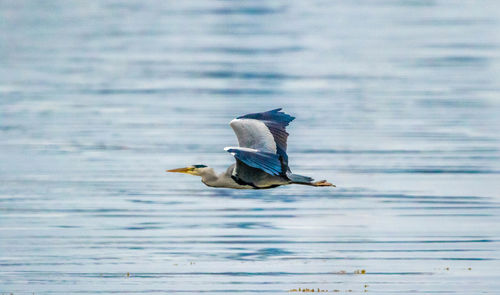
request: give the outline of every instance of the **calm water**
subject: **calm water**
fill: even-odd
[[[500,286],[500,10],[499,1],[426,1],[139,1],[135,3],[104,1],[0,1],[0,293],[29,294],[169,294],[180,293],[239,294],[266,293],[285,294],[293,289],[310,288],[348,293],[498,294]],[[279,107],[298,118],[290,125],[289,154],[292,171],[337,183],[337,189],[293,186],[261,191],[243,191],[206,188],[197,177],[167,173],[163,170],[194,164],[207,164],[222,172],[234,160],[222,149],[237,142],[227,123],[236,116]]]

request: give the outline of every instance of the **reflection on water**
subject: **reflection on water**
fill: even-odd
[[[315,1],[200,2],[63,2],[9,1],[0,4],[0,293],[39,294],[283,293],[300,287],[358,293],[494,293],[498,292],[500,219],[499,103],[500,75],[498,2],[392,1],[329,2]],[[242,191],[206,188],[196,177],[165,174],[163,170],[202,162],[222,172],[233,160],[221,149],[237,142],[228,123],[234,116],[281,107],[298,118],[290,125],[289,156],[293,172],[331,180],[338,188],[327,189],[293,186],[261,191]]]

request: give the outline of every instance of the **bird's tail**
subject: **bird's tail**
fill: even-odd
[[[313,178],[306,176],[295,174],[288,174],[287,177],[293,182],[291,183],[300,184],[309,184],[313,182],[314,180]]]
[[[336,186],[330,183],[325,180],[317,181],[315,182],[313,178],[306,176],[295,174],[290,174],[287,174],[287,176],[293,184],[297,184],[315,186],[331,186],[335,187]]]

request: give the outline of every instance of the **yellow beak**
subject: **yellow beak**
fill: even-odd
[[[166,172],[170,172],[185,173],[189,173],[192,169],[187,167],[185,168],[180,168],[168,170],[166,170]]]

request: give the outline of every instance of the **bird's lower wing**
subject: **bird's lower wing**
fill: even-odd
[[[226,147],[224,150],[232,154],[234,157],[243,162],[247,165],[255,168],[260,169],[267,173],[271,175],[278,175],[282,174],[282,164],[277,154],[266,152],[260,151],[255,149],[238,147]]]

